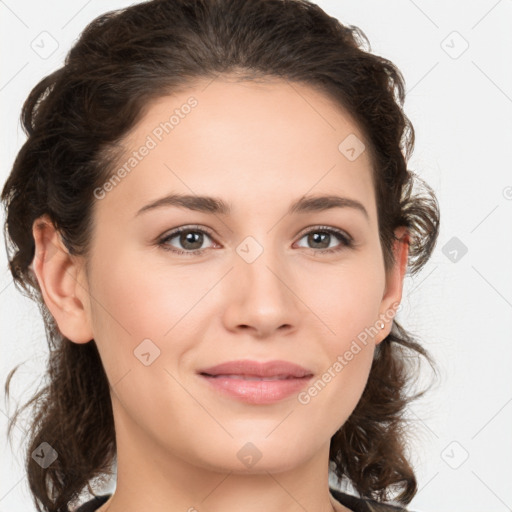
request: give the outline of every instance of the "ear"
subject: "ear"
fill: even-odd
[[[384,326],[375,337],[375,343],[378,344],[389,335],[392,327],[392,322],[402,298],[403,283],[407,267],[409,250],[409,243],[410,239],[408,231],[404,225],[395,230],[395,240],[393,246],[393,251],[395,259],[395,263],[386,276],[386,285],[379,311],[379,317],[378,326]]]
[[[86,286],[82,284],[83,278],[81,261],[77,257],[70,255],[59,233],[55,228],[49,217],[45,214],[34,221],[32,231],[35,242],[35,252],[32,267],[37,279],[45,303],[56,322],[60,332],[67,338],[76,343],[85,343],[93,339],[93,335],[89,318],[88,310],[84,307],[89,296]]]

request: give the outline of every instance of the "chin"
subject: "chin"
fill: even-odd
[[[209,446],[200,453],[194,453],[198,465],[205,467],[209,470],[242,474],[257,474],[278,473],[294,469],[310,458],[304,444],[300,443],[300,450],[297,449],[298,445],[296,441],[297,436],[288,435],[289,443],[284,446],[282,437],[278,436],[272,441],[265,439],[266,433],[256,437],[247,436],[242,439],[238,438],[211,443],[216,447]]]

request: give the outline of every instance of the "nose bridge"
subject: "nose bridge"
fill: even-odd
[[[293,283],[289,282],[291,273],[286,269],[286,262],[281,253],[283,246],[275,239],[274,232],[267,233],[263,230],[259,230],[258,234],[246,236],[236,247],[237,261],[232,278],[234,280],[227,317],[232,325],[242,325],[252,327],[262,335],[265,331],[268,334],[284,325],[291,326],[296,326],[298,321],[297,314],[299,310],[294,298],[293,289]]]
[[[255,236],[251,235],[246,236],[236,248],[236,252],[241,260],[240,264],[244,277],[238,276],[245,282],[247,286],[255,287],[265,292],[272,292],[271,300],[277,292],[278,294],[283,286],[283,278],[279,279],[279,274],[285,273],[282,263],[282,259],[279,253],[280,247],[274,247],[273,235],[266,233]]]

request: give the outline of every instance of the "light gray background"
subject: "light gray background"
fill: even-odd
[[[420,512],[500,512],[512,509],[512,371],[512,268],[512,30],[512,0],[459,1],[393,0],[317,0],[318,5],[344,23],[358,25],[369,38],[373,52],[392,60],[405,75],[408,94],[405,109],[416,130],[416,149],[408,167],[417,172],[436,190],[441,208],[441,230],[438,245],[429,263],[416,278],[406,278],[400,318],[405,327],[415,333],[437,360],[443,376],[434,390],[412,407],[410,414],[412,425],[411,456],[417,472],[419,491],[408,508]],[[130,5],[124,0],[44,1],[0,1],[0,97],[2,120],[0,175],[2,186],[24,138],[18,119],[23,101],[37,81],[60,66],[71,45],[88,22],[105,11]],[[1,377],[2,388],[9,370],[24,360],[13,382],[13,400],[0,403],[1,462],[0,512],[27,512],[34,509],[27,486],[19,444],[24,438],[23,428],[16,428],[12,452],[5,438],[7,418],[17,404],[31,395],[39,384],[46,356],[46,340],[38,308],[14,288],[2,247],[0,265]]]

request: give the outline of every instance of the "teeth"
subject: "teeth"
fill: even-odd
[[[247,380],[268,381],[276,380],[280,380],[292,378],[288,376],[282,375],[283,376],[263,377],[252,376],[242,375],[218,375],[215,377],[220,377],[236,379]]]

